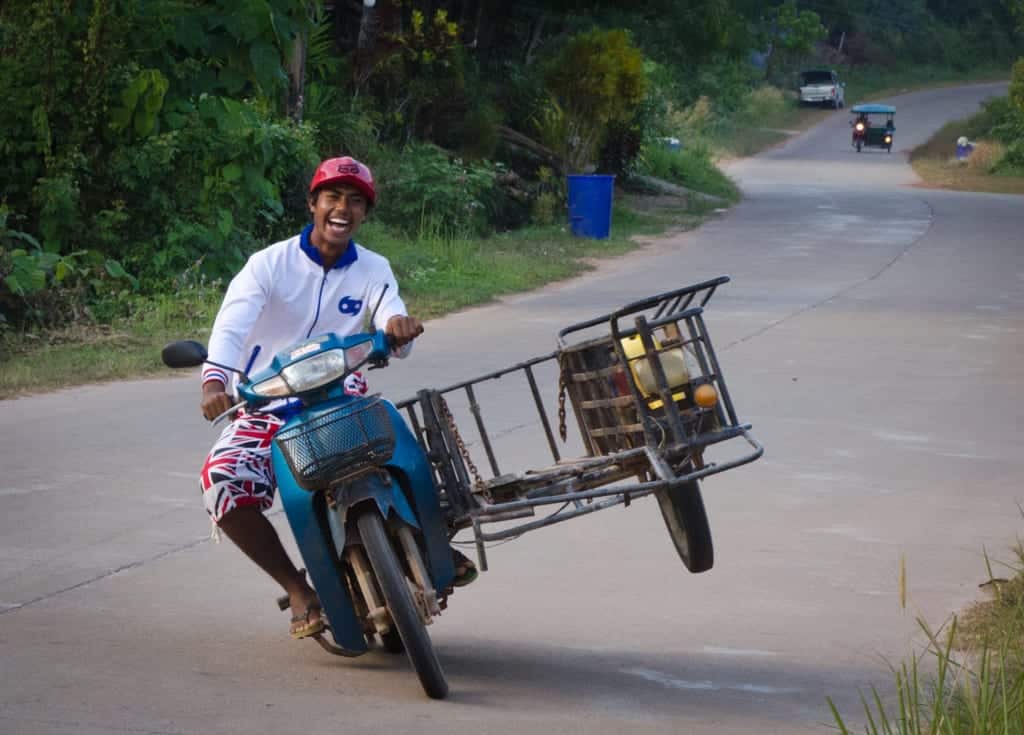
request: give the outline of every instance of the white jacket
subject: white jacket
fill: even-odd
[[[388,260],[352,241],[337,263],[325,273],[317,250],[310,240],[311,224],[299,234],[254,253],[230,283],[214,323],[208,346],[208,360],[245,371],[250,375],[269,365],[275,354],[311,336],[331,332],[344,336],[369,330],[369,320],[384,288],[388,285],[374,319],[373,328],[383,330],[390,317],[407,314]],[[202,381],[217,380],[227,386],[233,385],[237,376],[207,362],[202,373]],[[412,343],[395,352],[396,356],[405,357]]]

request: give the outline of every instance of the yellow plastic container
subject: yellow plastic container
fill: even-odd
[[[643,397],[648,398],[652,395],[657,395],[657,384],[649,358],[645,354],[642,342],[638,334],[621,340],[623,351],[627,358],[633,377]],[[672,390],[689,385],[690,378],[682,348],[677,348],[658,353],[658,358],[662,366],[668,386]],[[685,391],[673,392],[673,400],[677,402],[686,398]],[[663,404],[659,397],[648,403],[651,409],[660,408]],[[661,349],[658,341],[654,340],[655,349]]]

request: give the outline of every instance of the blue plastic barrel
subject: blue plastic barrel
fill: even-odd
[[[568,205],[571,230],[574,235],[596,239],[606,239],[610,232],[614,179],[614,175],[594,175],[568,175]]]

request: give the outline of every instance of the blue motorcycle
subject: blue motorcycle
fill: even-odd
[[[378,396],[356,397],[344,393],[344,379],[359,368],[386,366],[391,347],[381,331],[342,337],[330,334],[310,338],[275,356],[269,367],[240,381],[238,409],[272,411],[288,418],[273,441],[272,461],[286,515],[323,608],[334,643],[314,636],[328,652],[345,656],[363,655],[377,636],[387,651],[406,652],[428,696],[443,699],[449,689],[425,627],[440,614],[454,585],[455,571],[449,540],[461,531],[471,530],[480,572],[488,571],[486,544],[514,539],[532,531],[650,496],[657,498],[669,536],[685,568],[692,573],[708,572],[714,564],[713,544],[700,484],[711,477],[757,460],[765,451],[736,411],[704,318],[704,309],[727,275],[632,302],[610,313],[569,326],[559,332],[559,347],[553,352],[440,389],[423,389],[394,405]],[[490,407],[507,423],[508,402],[489,403],[483,394],[498,381],[517,386],[536,408],[536,420],[517,423],[530,429],[537,446],[526,454],[533,459],[550,452],[551,465],[517,470],[499,465],[498,437],[510,429],[489,430],[483,416]],[[196,367],[207,361],[206,348],[192,340],[168,344],[162,358],[170,367]],[[544,398],[544,381],[558,386],[557,431]],[[566,458],[555,434],[566,444],[575,414],[577,431],[573,443],[584,455]]]
[[[344,393],[344,378],[361,367],[385,367],[391,350],[386,333],[374,332],[343,337],[332,334],[313,337],[275,356],[270,366],[251,377],[243,375],[238,388],[239,402],[231,409],[262,410],[289,417],[273,439],[272,461],[282,505],[324,612],[334,644],[318,633],[315,640],[330,653],[350,657],[365,654],[375,634],[389,652],[405,651],[428,696],[439,699],[447,696],[448,686],[426,628],[440,612],[454,581],[455,569],[431,467],[421,447],[394,406],[379,396],[354,396]],[[196,367],[207,361],[206,348],[196,341],[180,341],[165,346],[161,357],[169,367]],[[287,596],[277,600],[283,610],[288,606]]]

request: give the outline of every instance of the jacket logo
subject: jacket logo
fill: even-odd
[[[353,299],[345,295],[339,302],[338,307],[340,313],[348,315],[355,315],[359,313],[363,304],[362,300]]]

